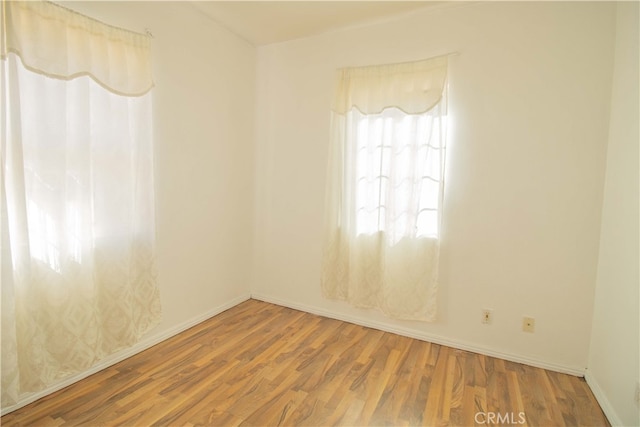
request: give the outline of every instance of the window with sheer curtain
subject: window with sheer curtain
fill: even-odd
[[[149,37],[102,23],[49,2],[3,2],[2,89],[2,359],[2,408],[6,408],[72,374],[83,371],[110,354],[134,344],[160,320],[160,302],[156,270],[151,106],[152,86]]]
[[[439,244],[445,158],[447,57],[409,63],[343,69],[338,71],[332,116],[326,203],[325,242],[322,271],[322,288],[326,296],[347,301],[358,307],[376,307],[393,318],[432,321],[435,317],[439,253]]]

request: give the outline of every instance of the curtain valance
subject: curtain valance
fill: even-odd
[[[339,114],[346,114],[351,108],[356,108],[365,114],[376,114],[389,107],[395,107],[409,114],[418,114],[426,112],[433,108],[441,99],[446,82],[447,70],[447,55],[420,61],[404,63],[341,69],[337,71],[337,81],[333,107],[333,111]]]
[[[33,1],[3,1],[3,30],[2,59],[11,51],[20,57],[25,67],[33,71],[58,79],[69,80],[86,74],[111,92],[127,96],[139,96],[149,91],[153,86],[150,55],[150,36],[110,26],[103,23],[49,2]]]

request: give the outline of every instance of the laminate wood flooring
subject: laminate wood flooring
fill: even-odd
[[[508,425],[548,426],[605,426],[609,425],[584,379],[400,336],[255,300],[249,300],[172,338],[66,388],[2,417],[2,426],[230,426],[234,425],[345,426],[385,425],[461,426]]]

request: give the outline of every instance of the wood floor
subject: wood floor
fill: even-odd
[[[1,418],[2,426],[25,425],[141,426],[242,425],[269,426],[281,425],[304,426],[424,425],[429,426],[455,425],[602,426],[609,425],[589,388],[583,379],[395,335],[254,300],[249,300],[191,329],[88,378]]]

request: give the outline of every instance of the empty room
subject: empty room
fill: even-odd
[[[409,425],[640,426],[640,135],[640,2],[368,1],[2,1],[1,148],[1,424],[8,426],[326,426]]]

